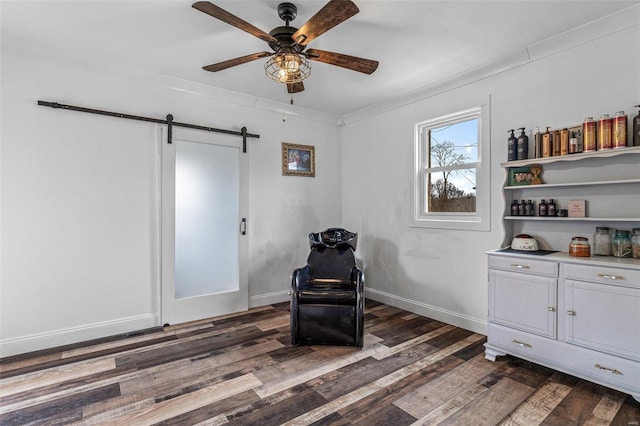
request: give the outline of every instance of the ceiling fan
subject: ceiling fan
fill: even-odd
[[[281,3],[278,7],[278,15],[285,22],[285,26],[279,26],[267,33],[217,6],[207,1],[198,1],[191,7],[244,31],[268,43],[273,52],[259,52],[205,66],[203,70],[215,72],[263,58],[271,57],[265,65],[265,73],[275,81],[286,84],[289,93],[296,93],[304,90],[303,80],[309,76],[311,68],[308,59],[368,74],[372,74],[378,68],[378,61],[317,49],[305,49],[312,40],[358,13],[358,8],[351,0],[331,0],[299,29],[288,25],[297,16],[297,7],[291,3]]]

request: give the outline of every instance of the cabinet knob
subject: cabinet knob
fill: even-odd
[[[625,277],[620,275],[616,275],[606,274],[599,273],[597,277],[602,278],[614,280],[625,280]]]
[[[576,314],[576,312],[572,310],[568,310],[567,313],[570,316],[575,316]]]

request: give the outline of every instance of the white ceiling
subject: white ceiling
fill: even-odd
[[[515,54],[526,54],[526,47],[639,3],[635,1],[604,0],[458,1],[354,0],[361,12],[312,41],[309,47],[378,60],[380,64],[375,74],[367,75],[312,61],[312,74],[305,82],[305,91],[293,96],[297,106],[340,116],[404,96],[454,77],[469,70],[499,62]],[[266,58],[216,73],[203,71],[201,66],[270,49],[263,41],[192,8],[192,0],[82,1],[0,1],[2,50],[29,54],[44,54],[92,64],[93,69],[118,65],[221,88],[285,104],[291,100],[284,85],[269,80],[262,71]],[[279,0],[213,0],[217,5],[266,32],[283,24],[276,11]],[[326,1],[290,0],[298,6],[298,16],[290,25],[299,27],[324,5]]]

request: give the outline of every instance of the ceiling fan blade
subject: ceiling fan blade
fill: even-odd
[[[353,16],[359,12],[358,8],[351,0],[331,0],[292,35],[292,39],[299,45],[305,46],[311,41],[325,32]]]
[[[287,92],[291,94],[300,92],[304,90],[304,87],[303,82],[299,82],[297,83],[291,83],[287,84]]]
[[[226,23],[242,30],[269,43],[274,43],[278,40],[265,32],[219,7],[207,1],[200,1],[193,3],[192,7]]]
[[[232,59],[213,64],[203,67],[204,70],[214,72],[220,71],[231,67],[239,65],[259,59],[267,57],[272,55],[274,53],[264,52],[260,52]]]
[[[308,59],[329,64],[356,71],[367,74],[372,74],[377,69],[379,62],[377,61],[358,57],[316,49],[310,49],[303,53]]]

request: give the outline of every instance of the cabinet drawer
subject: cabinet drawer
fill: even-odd
[[[544,261],[528,258],[505,256],[489,256],[489,268],[504,270],[508,271],[556,277],[558,276],[558,262]]]
[[[593,351],[583,350],[572,352],[570,367],[576,374],[596,382],[615,387],[627,392],[637,394],[640,392],[640,363],[625,359]]]
[[[564,265],[564,269],[563,274],[565,278],[607,284],[613,284],[623,286],[635,287],[640,288],[640,270],[627,269],[623,268],[594,265],[587,265],[571,264],[569,263]]]
[[[527,360],[553,368],[628,393],[636,394],[640,393],[640,363],[550,339],[511,329],[495,324],[489,324],[487,346]]]
[[[535,335],[495,324],[490,323],[488,327],[488,344],[498,347],[513,355],[520,356],[526,359],[534,361],[538,360],[542,362],[549,357],[554,358],[553,354],[557,347],[557,341],[555,340]]]

